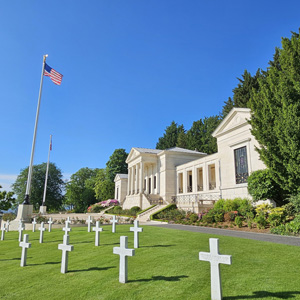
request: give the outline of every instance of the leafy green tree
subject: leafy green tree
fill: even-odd
[[[4,210],[4,211],[8,210],[12,207],[15,202],[15,200],[17,199],[13,198],[14,193],[12,192],[0,191],[0,210]],[[1,184],[0,186],[0,190],[2,188]]]
[[[261,146],[258,150],[261,159],[269,169],[272,177],[279,185],[284,190],[292,195],[300,192],[300,121],[300,42],[298,33],[292,33],[292,38],[282,38],[282,49],[277,50],[276,59],[276,63],[271,64],[265,76],[259,79],[259,89],[254,92],[250,100],[250,105],[252,112],[252,117],[250,122],[252,126],[252,133]]]
[[[187,148],[191,150],[198,150],[198,151],[210,154],[217,152],[217,146],[216,139],[212,135],[213,132],[217,127],[221,121],[219,116],[210,116],[212,117],[207,117],[194,122],[190,130],[187,131],[186,136],[187,144]]]
[[[120,173],[123,174],[127,174],[128,172],[128,167],[126,161],[128,154],[125,150],[125,149],[120,148],[122,149],[116,149],[110,157],[107,163],[106,164],[107,173],[106,177],[112,182],[114,182],[114,177],[115,179],[116,174]]]
[[[95,192],[94,189],[96,181],[96,176],[99,169],[91,169],[86,167],[80,169],[75,173],[71,175],[70,180],[66,185],[66,199],[65,203],[74,207],[75,212],[83,212],[92,204],[96,202]]]
[[[55,210],[61,208],[62,203],[64,198],[63,193],[65,184],[64,184],[62,172],[54,163],[50,163],[49,166],[48,180],[47,184],[46,199],[46,205],[49,210]],[[31,185],[30,198],[30,202],[37,211],[42,204],[43,196],[47,163],[43,163],[38,165],[34,165],[33,168]],[[15,182],[12,186],[13,191],[17,196],[17,203],[21,203],[23,202],[26,189],[28,174],[28,167],[23,169],[22,169]]]
[[[178,137],[181,132],[185,132],[184,127],[183,125],[179,125],[173,121],[172,121],[170,125],[165,130],[163,137],[160,137],[158,142],[156,145],[156,149],[164,150],[170,148],[174,147],[176,146],[178,141]]]
[[[114,182],[109,179],[107,175],[107,169],[100,169],[97,173],[95,187],[94,189],[96,194],[96,197],[98,201],[102,201],[115,198],[114,197],[114,190],[115,186]]]
[[[247,181],[248,183],[248,189],[249,193],[253,198],[254,201],[271,199],[275,201],[279,205],[283,204],[286,195],[285,195],[280,187],[274,180],[269,169],[265,169],[263,170],[259,170],[255,171],[249,176]]]

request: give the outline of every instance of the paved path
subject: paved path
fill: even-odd
[[[211,234],[235,237],[269,242],[296,246],[300,246],[300,237],[287,236],[283,236],[271,234],[257,233],[231,230],[215,228],[195,226],[188,225],[170,224],[165,224],[148,222],[147,225],[156,226],[166,228],[181,230]]]

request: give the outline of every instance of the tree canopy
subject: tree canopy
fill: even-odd
[[[0,192],[0,210],[4,210],[4,211],[8,210],[12,207],[15,202],[16,199],[13,197],[14,193],[13,192],[1,191]],[[1,184],[0,186],[0,190],[2,188]]]
[[[188,130],[186,134],[187,145],[186,149],[195,150],[206,153],[211,154],[217,152],[217,146],[216,139],[212,135],[213,132],[220,123],[220,116],[210,116],[212,117],[207,117],[194,122],[190,130]]]
[[[48,180],[47,184],[46,199],[46,205],[49,210],[53,210],[61,208],[63,202],[63,198],[64,185],[63,176],[61,171],[54,163],[50,163],[49,166]],[[30,203],[33,205],[34,209],[38,209],[42,204],[44,189],[45,179],[46,173],[47,163],[43,163],[38,165],[34,165],[33,168],[31,185],[30,198]],[[27,182],[28,172],[28,167],[23,169],[22,169],[15,182],[12,186],[13,191],[17,196],[17,203],[22,203],[25,195]]]
[[[172,121],[170,125],[165,129],[165,132],[163,136],[159,138],[158,142],[156,145],[156,149],[164,150],[170,148],[177,146],[178,138],[180,134],[181,133],[185,133],[184,127],[183,125],[179,125],[173,121]]]
[[[128,173],[128,168],[126,163],[126,159],[128,155],[128,153],[124,150],[126,149],[119,148],[121,149],[116,149],[110,157],[107,163],[106,164],[107,175],[105,176],[112,182],[114,182],[115,175],[119,173],[126,174]]]
[[[114,182],[110,180],[107,176],[107,169],[100,169],[97,174],[96,179],[95,187],[94,188],[96,195],[96,197],[98,201],[102,201],[115,198],[114,197],[114,190],[115,186]]]
[[[94,189],[96,181],[96,176],[99,169],[91,169],[86,167],[79,169],[76,173],[72,174],[69,181],[66,185],[66,199],[65,203],[74,207],[75,212],[83,212],[92,204],[96,202],[95,190]]]
[[[252,117],[250,122],[252,126],[252,133],[260,145],[258,151],[262,160],[270,170],[272,178],[279,184],[282,189],[292,194],[296,194],[300,192],[300,106],[300,42],[298,33],[293,33],[291,38],[282,38],[282,49],[277,49],[274,56],[274,61],[270,63],[270,67],[263,77],[259,78],[259,90],[253,91],[253,95],[250,100],[250,105],[252,112]]]
[[[250,103],[249,102],[253,91],[257,91],[259,88],[259,81],[258,83],[259,78],[263,77],[263,75],[260,70],[259,68],[254,76],[252,76],[246,69],[242,75],[242,78],[237,78],[239,82],[237,86],[232,90],[233,92],[233,98],[229,97],[227,101],[224,104],[222,111],[222,118],[225,118],[226,116],[230,111],[233,107],[240,107],[245,108],[250,107]]]

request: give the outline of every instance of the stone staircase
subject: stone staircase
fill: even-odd
[[[145,222],[150,221],[150,216],[159,210],[167,206],[168,205],[157,205],[148,210],[138,215],[137,220],[139,220],[141,222]]]

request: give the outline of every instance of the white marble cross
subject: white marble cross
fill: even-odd
[[[23,231],[25,228],[21,220],[19,223],[18,232],[19,230],[19,242],[23,241],[22,240],[22,235]]]
[[[93,222],[92,218],[91,217],[90,215],[86,221],[87,224],[88,222],[88,232],[91,232],[91,225]]]
[[[96,223],[96,227],[93,227],[93,231],[95,231],[95,246],[99,246],[100,242],[100,232],[104,231],[103,230],[103,228],[99,227],[100,223],[98,220]]]
[[[67,217],[67,221],[66,219],[65,224],[67,223],[71,224],[71,222],[70,217]]]
[[[35,232],[35,227],[37,223],[36,220],[36,218],[33,218],[32,225],[32,232]]]
[[[130,227],[130,231],[133,231],[134,233],[134,248],[139,248],[139,232],[142,232],[143,230],[143,228],[137,226],[139,226],[139,222],[140,221],[136,220],[134,222],[134,227]]]
[[[74,250],[74,246],[73,245],[69,245],[69,236],[67,233],[63,238],[63,244],[59,244],[58,247],[59,250],[62,250],[62,254],[61,269],[61,273],[67,273],[68,267],[68,252]]]
[[[31,243],[28,243],[29,237],[29,235],[28,234],[24,234],[23,241],[19,243],[19,246],[22,247],[21,261],[20,266],[22,267],[26,266],[27,250],[29,248],[31,248]]]
[[[48,222],[49,226],[48,228],[48,232],[51,232],[53,222],[51,217],[50,217]]]
[[[2,230],[1,237],[1,241],[4,240],[6,229],[6,224],[3,223],[2,225],[1,232]]]
[[[119,270],[119,282],[122,283],[126,283],[128,278],[128,256],[134,256],[135,254],[135,250],[133,249],[128,249],[128,237],[126,236],[121,236],[120,239],[120,247],[114,247],[113,250],[113,254],[116,254],[120,255]]]
[[[209,241],[210,248],[210,252],[209,253],[205,252],[199,252],[199,260],[208,261],[210,262],[211,268],[211,299],[214,300],[221,300],[222,298],[221,276],[220,273],[220,264],[226,264],[231,265],[231,255],[223,255],[219,254],[218,246],[219,240],[219,239],[215,238],[210,238]]]
[[[113,219],[110,220],[110,223],[112,223],[112,233],[115,233],[116,231],[116,225],[118,222],[115,215],[113,215]]]
[[[70,226],[69,228],[69,223],[67,220],[65,223],[65,227],[61,230],[65,231],[65,235],[68,235],[68,232],[72,231],[71,230]]]
[[[6,226],[6,232],[9,232],[10,221],[8,220],[7,219]]]
[[[43,235],[45,230],[44,226],[44,222],[41,222],[41,227],[37,228],[40,230],[40,236],[39,243],[43,243]]]

